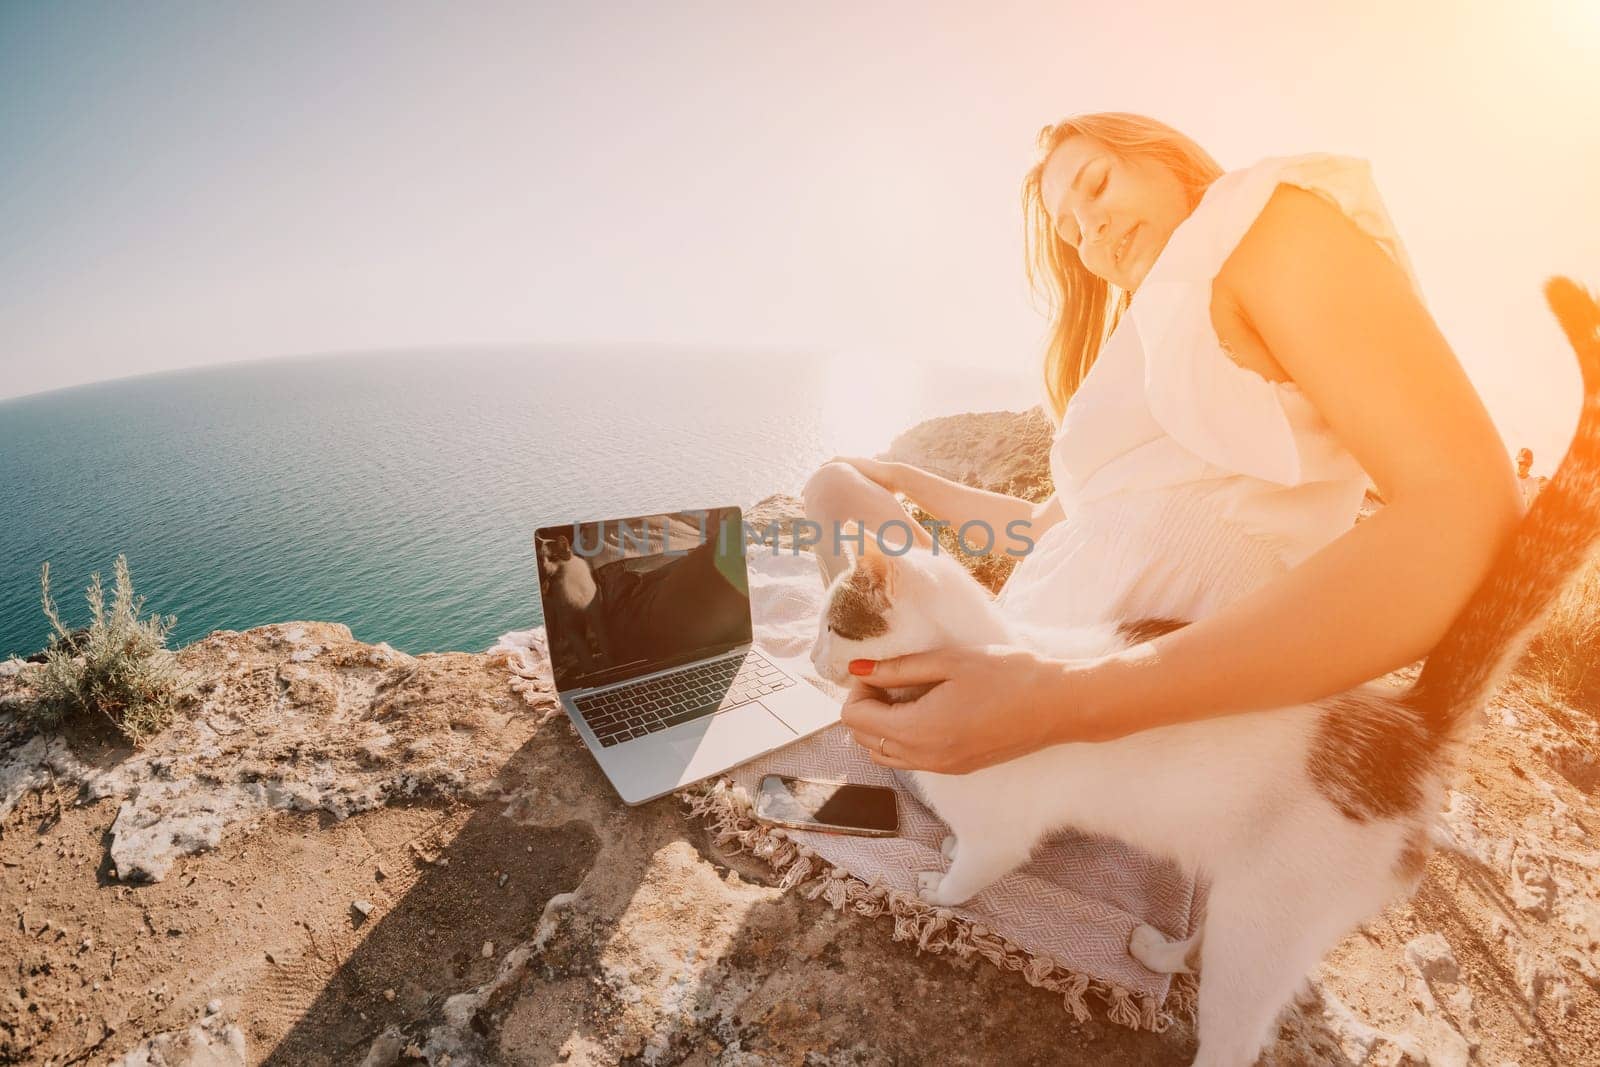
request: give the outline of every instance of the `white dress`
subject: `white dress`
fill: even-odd
[[[1313,153],[1269,158],[1219,177],[1172,235],[1066,410],[1048,458],[1065,517],[1043,533],[1003,586],[996,603],[1011,617],[1055,626],[1159,616],[1192,620],[1203,617],[1295,566],[1353,526],[1369,477],[1296,384],[1271,381],[1230,358],[1217,338],[1210,316],[1212,281],[1280,182],[1307,188],[1336,205],[1400,264],[1420,298],[1421,289],[1363,158]]]

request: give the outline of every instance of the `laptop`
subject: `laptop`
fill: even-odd
[[[642,804],[809,735],[840,720],[840,703],[801,677],[805,661],[780,655],[753,642],[742,512],[737,506],[680,511],[541,527],[534,533],[541,599],[553,679],[562,706],[621,798],[630,805]]]

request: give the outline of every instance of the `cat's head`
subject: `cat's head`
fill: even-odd
[[[538,544],[541,563],[551,566],[572,558],[571,543],[565,535],[559,535],[554,538],[548,538],[539,540]]]
[[[854,659],[883,659],[955,643],[953,622],[972,615],[971,611],[989,596],[946,551],[936,555],[929,549],[914,545],[899,555],[886,554],[869,535],[861,552],[852,552],[850,566],[835,578],[824,594],[811,660],[820,676],[841,685],[849,683],[848,663]]]

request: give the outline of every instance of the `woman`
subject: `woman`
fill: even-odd
[[[1531,475],[1531,467],[1533,460],[1533,455],[1530,449],[1524,447],[1518,451],[1516,458],[1516,477],[1521,499],[1523,513],[1527,511],[1549,480],[1547,477],[1541,476],[1536,477]]]
[[[1030,278],[1050,295],[1053,320],[1043,377],[1057,431],[1049,458],[1057,492],[1043,505],[963,486],[908,465],[851,458],[824,464],[805,485],[805,510],[826,531],[857,519],[869,530],[905,514],[893,494],[902,492],[953,526],[976,519],[998,532],[1017,519],[1028,520],[1035,545],[1010,576],[997,601],[1016,617],[1053,624],[1159,617],[1196,621],[1106,660],[1061,662],[1015,647],[955,647],[851,666],[858,676],[842,719],[880,765],[961,774],[1061,742],[1107,740],[1160,725],[1316,701],[1422,658],[1450,626],[1521,514],[1516,483],[1489,415],[1424,305],[1409,262],[1362,160],[1325,154],[1273,157],[1227,175],[1198,144],[1165,124],[1124,112],[1075,116],[1041,131],[1039,160],[1023,181]],[[881,703],[877,687],[941,682],[915,703]],[[1353,522],[1369,478],[1389,504],[1367,521]],[[846,565],[825,538],[818,556],[830,576]]]

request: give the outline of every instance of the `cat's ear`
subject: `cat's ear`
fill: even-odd
[[[566,552],[570,547],[570,543],[568,539],[565,535],[559,535],[555,540],[556,548],[558,552]]]
[[[892,599],[895,591],[896,579],[899,569],[898,558],[886,553],[873,536],[865,536],[863,540],[863,548],[857,560],[857,567],[871,576],[872,583],[881,590],[886,599]]]

